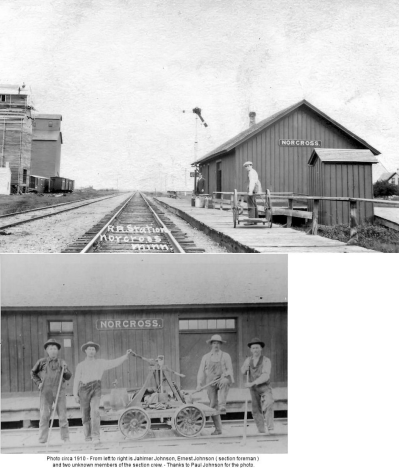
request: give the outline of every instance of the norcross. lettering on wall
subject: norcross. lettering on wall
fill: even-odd
[[[323,143],[319,140],[310,140],[290,139],[280,139],[279,142],[279,146],[292,147],[321,147]]]
[[[97,330],[104,330],[108,331],[110,330],[133,329],[156,329],[163,328],[163,319],[153,318],[148,319],[103,319],[97,320],[96,325]]]

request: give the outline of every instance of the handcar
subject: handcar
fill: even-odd
[[[190,395],[181,391],[177,384],[171,380],[171,373],[184,377],[185,376],[170,369],[164,364],[164,356],[160,356],[156,359],[148,359],[133,353],[136,356],[148,362],[150,367],[149,372],[143,385],[140,389],[130,392],[126,388],[120,389],[115,388],[111,391],[110,402],[104,405],[117,412],[119,429],[126,438],[133,439],[140,439],[146,436],[150,430],[153,419],[160,419],[168,426],[175,430],[178,435],[185,437],[194,437],[199,435],[205,425],[207,417],[218,414],[215,409],[200,403],[194,403]],[[150,387],[151,379],[155,379],[155,387]]]

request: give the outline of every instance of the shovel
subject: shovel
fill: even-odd
[[[204,389],[220,381],[221,377],[220,377],[209,383],[197,390],[196,390],[190,394],[185,396],[186,403],[192,404],[193,402],[192,394],[193,395],[196,393],[200,392]]]
[[[242,445],[246,445],[247,431],[247,425],[248,405],[248,398],[246,394],[245,396],[245,410],[244,419],[243,438],[241,444]],[[249,381],[249,370],[247,370],[246,375],[246,383],[250,382]]]
[[[47,450],[49,443],[52,429],[55,415],[55,412],[57,405],[59,395],[62,382],[63,376],[65,370],[65,366],[62,366],[60,377],[59,386],[58,384],[58,389],[55,401],[53,407],[52,415],[49,432],[46,447]]]

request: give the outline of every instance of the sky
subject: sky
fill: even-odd
[[[256,111],[258,121],[304,98],[383,153],[380,158],[389,171],[399,169],[399,154],[396,140],[399,134],[399,89],[396,79],[399,75],[399,2],[391,0],[336,0],[156,0],[0,0],[0,83],[25,84],[31,92],[34,105],[39,112],[62,114],[63,143],[60,175],[76,180],[76,186],[83,187],[157,190],[191,188],[190,163],[249,126],[248,112]],[[193,107],[200,107],[208,128],[201,125],[192,112]]]

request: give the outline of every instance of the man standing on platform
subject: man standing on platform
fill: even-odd
[[[114,368],[122,364],[133,351],[129,349],[122,357],[112,360],[96,359],[96,354],[99,350],[101,346],[96,343],[90,341],[82,345],[81,349],[86,355],[86,359],[77,365],[73,392],[76,402],[81,404],[82,419],[85,441],[90,441],[92,440],[96,443],[100,443],[100,414],[99,409],[101,397],[101,379],[104,371]]]
[[[265,426],[265,422],[269,434],[272,434],[274,430],[273,409],[273,405],[274,401],[270,384],[271,360],[262,354],[262,350],[266,344],[258,338],[254,338],[247,344],[251,351],[252,355],[245,360],[241,370],[244,375],[248,373],[249,377],[249,382],[244,385],[250,389],[252,404],[252,413],[259,432],[266,433]]]
[[[218,382],[208,387],[207,391],[210,402],[210,407],[219,410],[219,414],[212,416],[213,421],[215,425],[215,430],[211,435],[218,435],[222,433],[222,427],[220,414],[226,414],[226,402],[230,386],[234,381],[232,362],[229,354],[221,351],[221,345],[227,342],[218,335],[213,335],[210,339],[206,341],[212,348],[210,352],[203,356],[201,362],[197,377],[197,391],[205,384],[208,384],[218,379]],[[220,406],[218,402],[218,396],[220,399]]]
[[[258,173],[253,169],[251,161],[246,161],[243,166],[247,170],[248,180],[248,188],[247,186],[248,194],[248,198],[247,202],[248,206],[248,218],[257,218],[259,217],[257,205],[256,200],[256,194],[262,191],[261,184],[258,177]],[[249,224],[255,224],[250,222],[249,222]]]
[[[198,176],[196,191],[196,195],[200,195],[205,193],[205,179],[203,178],[201,173],[199,173]]]
[[[39,440],[40,443],[46,443],[48,438],[49,428],[49,423],[53,405],[56,399],[61,378],[62,381],[58,397],[56,409],[58,415],[59,421],[61,439],[65,443],[69,443],[69,432],[66,408],[66,400],[65,381],[70,380],[72,373],[68,370],[66,362],[58,358],[58,353],[61,348],[61,344],[54,339],[50,339],[43,345],[48,357],[39,359],[31,370],[31,379],[37,384],[40,391],[40,407]]]

